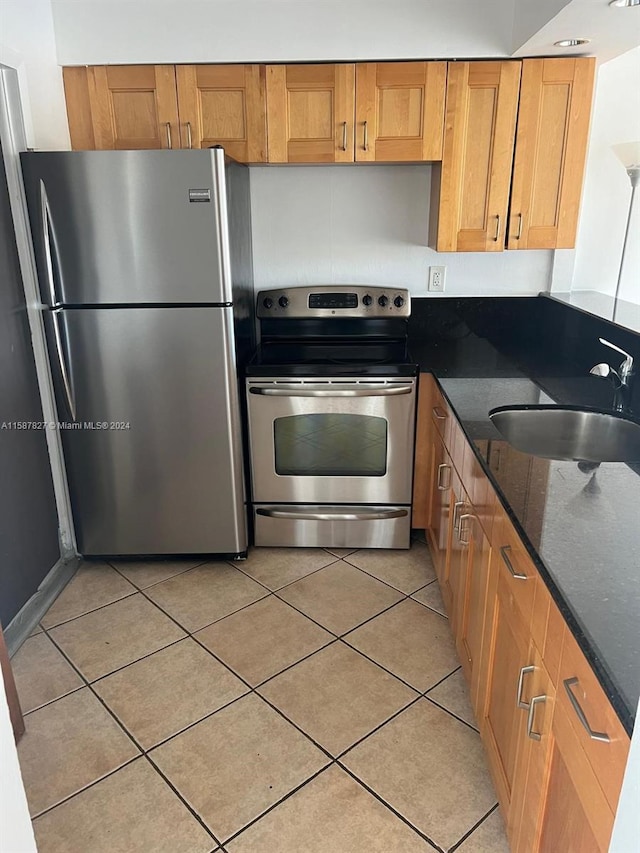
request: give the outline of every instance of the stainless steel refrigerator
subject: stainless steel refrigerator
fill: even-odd
[[[222,149],[203,150],[24,153],[22,162],[65,459],[79,551],[85,555],[242,554],[247,546],[241,419],[237,374],[253,342],[250,206],[248,169],[225,158]]]

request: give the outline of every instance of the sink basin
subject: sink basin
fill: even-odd
[[[593,462],[640,462],[640,424],[623,416],[594,410],[584,410],[554,406],[534,407],[502,407],[492,410],[489,415],[495,427],[514,448],[528,454],[558,460],[583,460]]]

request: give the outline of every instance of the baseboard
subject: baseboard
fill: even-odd
[[[42,617],[75,573],[81,562],[81,557],[61,558],[51,569],[43,580],[38,589],[24,605],[3,631],[10,658],[16,652],[33,631]]]

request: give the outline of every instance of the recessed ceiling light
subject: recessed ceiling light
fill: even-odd
[[[574,38],[572,39],[565,39],[554,42],[554,45],[560,47],[573,47],[582,45],[590,43],[590,39],[582,38]]]
[[[610,7],[624,8],[635,7],[640,6],[640,0],[610,0],[609,5]]]

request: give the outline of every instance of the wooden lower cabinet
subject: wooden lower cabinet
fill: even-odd
[[[429,526],[427,530],[427,534],[436,573],[442,587],[447,569],[448,552],[450,539],[450,527],[449,522],[450,514],[451,492],[453,481],[453,464],[438,434],[435,434],[431,449],[431,469],[432,473]]]
[[[531,747],[528,771],[523,788],[523,810],[518,835],[513,846],[514,853],[557,853],[560,849],[564,853],[604,853],[608,850],[615,816],[608,804],[596,775],[580,745],[567,713],[561,705],[555,702],[551,722],[543,721],[542,740]]]
[[[509,581],[499,563],[500,553],[493,551],[490,567],[489,592],[489,615],[485,634],[479,720],[480,730],[489,759],[489,765],[499,798],[509,837],[513,837],[513,808],[518,748],[525,722],[522,713],[524,701],[522,697],[529,666],[529,622],[516,603]]]
[[[428,465],[424,470],[416,468],[415,477],[429,476],[429,507],[427,536],[464,674],[469,682],[472,701],[513,853],[605,853],[608,849],[630,741],[512,524],[499,503],[488,477],[484,483],[472,450],[432,376],[421,375],[420,394],[428,395],[419,407],[418,436],[425,429]]]
[[[464,578],[459,585],[460,590],[455,640],[463,671],[470,686],[471,700],[475,713],[479,716],[479,692],[481,665],[481,659],[487,598],[491,549],[490,542],[480,524],[472,504],[469,509],[474,510],[467,519],[461,517],[462,530],[461,537],[468,540],[466,564],[464,568]]]

